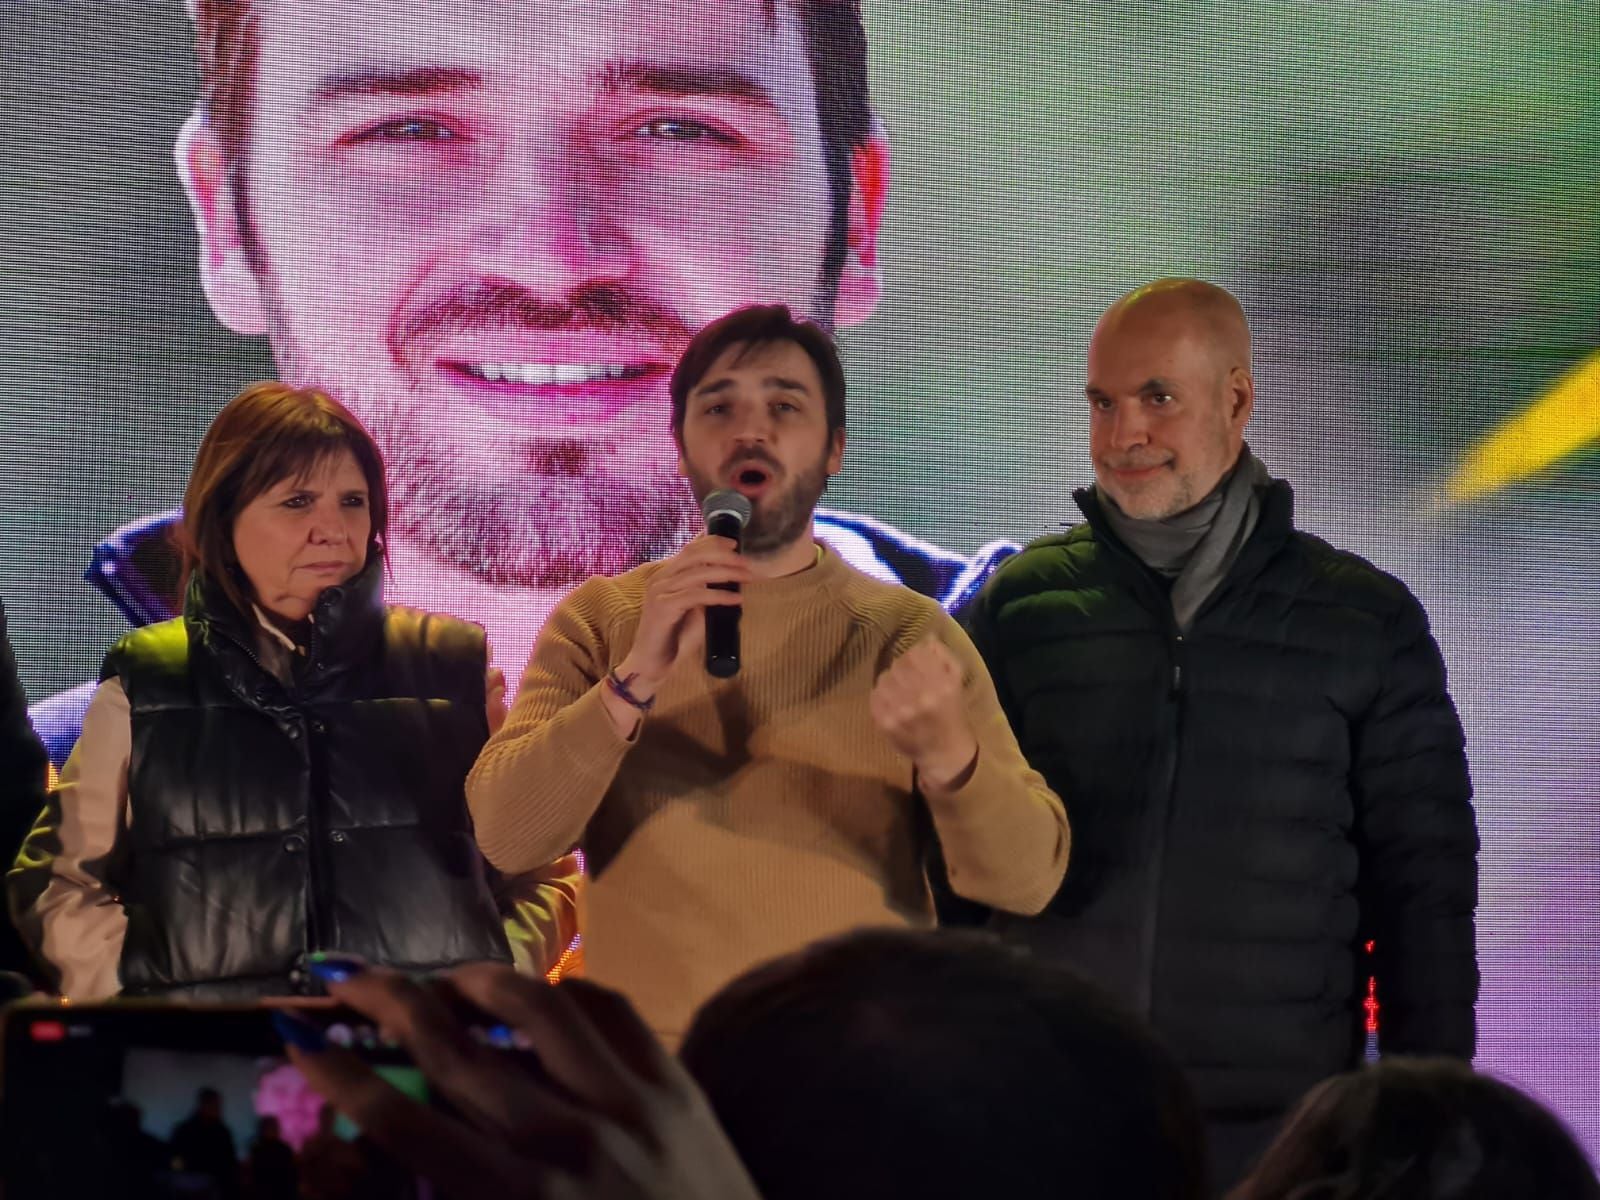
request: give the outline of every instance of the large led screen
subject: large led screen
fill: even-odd
[[[1600,1148],[1600,143],[1600,16],[1590,3],[924,3],[866,0],[864,46],[830,0],[223,0],[202,5],[205,71],[182,3],[27,3],[1,6],[4,354],[0,354],[0,582],[26,682],[61,756],[74,707],[120,628],[166,614],[175,584],[164,534],[207,420],[244,382],[278,373],[331,388],[375,428],[389,458],[397,501],[392,599],[479,619],[513,678],[553,601],[590,571],[616,571],[669,548],[684,528],[662,374],[691,329],[741,301],[779,300],[838,323],[850,378],[849,443],[831,532],[858,562],[949,596],[966,558],[1076,520],[1070,490],[1090,481],[1082,364],[1094,317],[1121,292],[1161,275],[1203,275],[1237,292],[1254,323],[1259,398],[1249,440],[1272,471],[1295,484],[1298,524],[1404,577],[1430,609],[1468,734],[1482,838],[1480,1065],[1525,1084]]]

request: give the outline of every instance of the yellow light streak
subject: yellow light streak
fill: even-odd
[[[1445,504],[1459,504],[1479,499],[1522,481],[1600,440],[1600,352],[1596,352],[1554,382],[1545,393],[1477,442],[1466,454],[1445,484]]]

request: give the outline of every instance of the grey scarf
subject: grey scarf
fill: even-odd
[[[1179,632],[1187,632],[1198,610],[1226,575],[1256,525],[1261,509],[1260,491],[1272,480],[1264,466],[1245,445],[1235,466],[1200,504],[1166,519],[1147,520],[1128,517],[1102,488],[1094,488],[1113,532],[1150,568],[1172,580],[1171,601]]]

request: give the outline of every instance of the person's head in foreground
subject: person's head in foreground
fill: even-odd
[[[222,1120],[222,1098],[220,1092],[208,1086],[199,1089],[196,1095],[194,1113],[205,1120],[218,1121]]]
[[[1527,1095],[1454,1059],[1395,1059],[1326,1080],[1308,1093],[1248,1178],[1230,1193],[1229,1200],[1589,1200],[1600,1197],[1600,1184],[1582,1149],[1559,1120]]]
[[[744,554],[758,558],[810,537],[812,514],[831,477],[841,469],[845,438],[845,378],[834,340],[814,322],[797,318],[784,305],[757,305],[738,309],[711,323],[692,340],[671,376],[672,430],[680,455],[679,471],[687,478],[697,503],[717,489],[737,490],[751,502],[752,514],[741,541]]]
[[[223,602],[253,627],[255,609],[278,625],[291,628],[307,620],[325,589],[344,584],[381,557],[387,519],[384,467],[375,443],[351,413],[324,393],[265,381],[247,387],[218,413],[202,440],[185,494],[183,541],[188,567],[212,602]]]
[[[917,1197],[1108,1197],[1171,1200],[1205,1195],[1204,1151],[1195,1103],[1175,1062],[1148,1032],[1083,979],[986,937],[940,932],[876,930],[848,934],[763,965],[731,983],[699,1010],[679,1056],[704,1091],[765,1199]]]

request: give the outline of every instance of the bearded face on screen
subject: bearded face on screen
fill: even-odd
[[[650,337],[665,348],[685,342],[690,334],[679,319],[611,289],[589,289],[564,305],[549,305],[505,284],[481,283],[464,287],[419,311],[394,344],[394,360],[406,375],[402,387],[354,394],[349,379],[329,380],[323,363],[301,348],[281,312],[275,312],[271,341],[284,378],[313,380],[342,394],[368,424],[387,462],[396,531],[425,545],[437,558],[494,584],[564,587],[595,573],[611,574],[668,552],[697,526],[697,512],[646,420],[629,420],[630,402],[642,418],[652,405],[658,370],[621,362],[624,352],[590,354],[597,364],[530,364],[505,353],[479,364],[455,360],[443,369],[464,375],[461,386],[479,389],[508,410],[502,419],[464,404],[447,413],[431,408],[428,374],[441,357],[438,348],[473,334],[489,342],[544,333],[606,335],[635,352]],[[558,398],[562,412],[527,428],[515,406],[528,403],[529,393]]]
[[[268,335],[283,378],[335,393],[369,424],[389,463],[394,535],[424,546],[436,559],[496,584],[555,588],[667,553],[699,524],[693,500],[677,473],[666,378],[694,329],[750,301],[782,301],[828,324],[863,320],[878,298],[875,247],[884,149],[871,140],[847,160],[842,192],[821,131],[816,84],[796,6],[757,0],[598,4],[259,0],[249,133],[234,161],[216,124],[192,121],[179,155],[199,224],[208,297],[230,328]],[[870,196],[853,182],[869,168]]]

